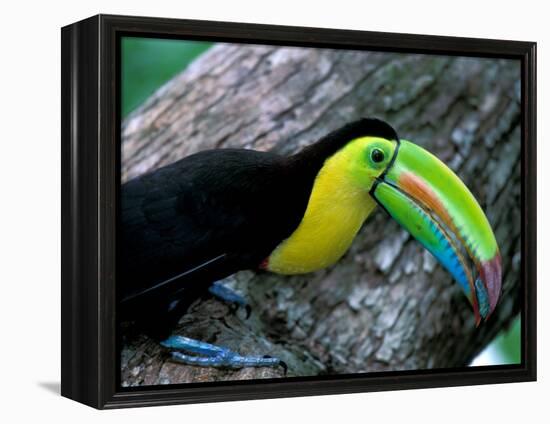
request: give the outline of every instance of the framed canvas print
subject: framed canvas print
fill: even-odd
[[[523,381],[536,379],[536,198],[535,43],[152,18],[99,15],[62,28],[62,395],[97,408],[105,408]]]

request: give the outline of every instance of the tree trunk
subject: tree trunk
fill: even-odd
[[[215,299],[198,300],[180,321],[177,333],[231,348],[245,354],[268,354],[279,357],[289,365],[288,376],[297,376],[466,366],[485,345],[519,312],[520,218],[520,61],[267,46],[218,44],[155,93],[149,100],[122,123],[122,177],[124,181],[200,150],[231,147],[242,147],[290,154],[348,122],[366,116],[377,116],[392,124],[402,138],[416,142],[441,158],[463,179],[481,205],[493,226],[502,254],[504,279],[502,300],[490,320],[476,329],[472,309],[456,283],[415,240],[379,209],[369,218],[347,254],[334,267],[312,274],[290,277],[244,271],[235,276],[235,287],[243,293],[253,307],[250,319]],[[277,377],[284,375],[279,368],[247,368],[240,370],[222,370],[173,364],[162,349],[142,335],[125,335],[122,356],[122,382],[124,386]]]

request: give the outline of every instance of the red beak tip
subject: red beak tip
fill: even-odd
[[[502,270],[500,253],[498,251],[491,260],[482,263],[480,271],[481,277],[487,291],[489,306],[489,311],[485,319],[486,320],[491,316],[499,301],[502,285]]]

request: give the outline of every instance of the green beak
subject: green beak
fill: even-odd
[[[373,185],[370,193],[385,210],[432,254],[460,285],[473,306],[477,325],[483,319],[487,319],[496,307],[501,292],[501,259],[497,243],[490,225],[483,211],[471,193],[461,180],[442,162],[424,149],[408,141],[400,140],[389,166]]]

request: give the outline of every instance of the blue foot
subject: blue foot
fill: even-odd
[[[224,280],[220,280],[215,282],[210,286],[209,291],[211,294],[226,302],[240,307],[244,307],[246,312],[246,318],[248,319],[251,312],[251,308],[245,298],[224,284]]]
[[[279,359],[268,356],[243,356],[226,348],[181,336],[170,336],[169,338],[161,342],[161,345],[169,349],[173,349],[182,350],[203,356],[190,355],[175,351],[171,351],[172,359],[178,362],[188,365],[237,369],[245,367],[270,367],[281,366],[286,376],[287,369],[287,365]]]

